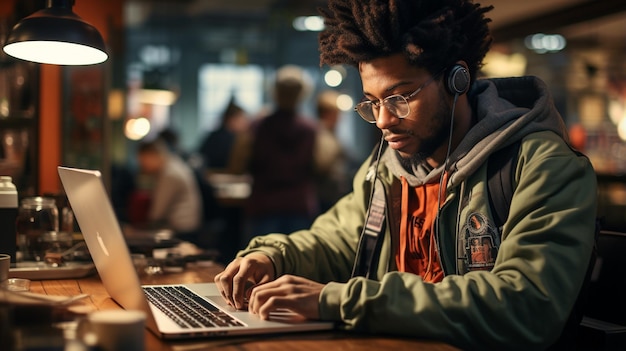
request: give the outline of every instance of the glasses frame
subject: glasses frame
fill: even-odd
[[[407,117],[411,112],[411,108],[408,102],[432,82],[436,80],[443,71],[443,69],[431,77],[414,91],[407,94],[395,94],[388,96],[381,100],[364,100],[358,103],[354,108],[354,109],[362,119],[371,124],[376,123],[379,115],[381,106],[383,106],[388,109],[388,111],[398,118],[403,119]],[[389,109],[386,104],[390,99],[397,99],[402,98],[398,101],[405,103],[407,107],[407,112],[403,115],[396,114],[397,108]],[[360,110],[366,106],[369,106],[373,120],[364,115]],[[374,106],[379,110],[376,114],[374,111]]]

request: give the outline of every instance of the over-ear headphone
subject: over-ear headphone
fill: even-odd
[[[460,64],[456,64],[450,68],[446,77],[446,87],[450,94],[455,95],[461,95],[467,92],[469,88],[470,84],[470,77],[468,72],[466,68]]]

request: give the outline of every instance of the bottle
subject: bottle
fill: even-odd
[[[0,253],[5,253],[10,255],[12,264],[16,262],[16,248],[17,244],[16,237],[16,222],[18,211],[18,195],[16,187],[13,183],[11,176],[0,176]]]

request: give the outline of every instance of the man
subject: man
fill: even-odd
[[[246,204],[246,214],[250,222],[252,236],[275,231],[287,232],[309,227],[318,211],[319,206],[316,194],[313,174],[314,164],[314,149],[316,130],[314,123],[299,113],[299,108],[310,87],[306,74],[299,66],[287,65],[280,68],[276,73],[273,94],[275,108],[267,115],[253,122],[251,126],[251,139],[248,146],[250,158],[248,165],[248,170],[253,179],[251,191]],[[246,153],[239,151],[240,156]]]
[[[247,296],[249,311],[267,319],[271,311],[284,307],[311,319],[336,321],[342,329],[436,339],[467,349],[537,350],[553,346],[562,334],[584,280],[593,247],[596,206],[595,174],[587,158],[577,155],[567,144],[565,127],[553,104],[545,85],[534,77],[476,81],[477,71],[491,41],[484,15],[489,9],[467,0],[419,0],[393,1],[329,0],[329,9],[323,10],[326,28],[319,38],[322,64],[351,64],[358,67],[365,97],[355,108],[360,115],[380,129],[388,146],[377,162],[367,161],[354,176],[353,191],[315,221],[310,229],[286,235],[274,234],[256,238],[215,279],[230,303],[241,309]],[[496,227],[487,194],[487,161],[492,153],[518,140],[520,144],[514,173],[514,190],[507,220],[501,230]],[[385,227],[381,247],[365,276],[351,276],[361,232],[365,224],[372,182],[384,190]],[[497,249],[495,262],[472,266],[470,244],[473,237],[492,239]]]
[[[141,143],[138,148],[138,162],[142,173],[150,177],[151,181],[150,202],[146,226],[171,229],[182,238],[194,240],[202,222],[202,200],[198,186],[192,170],[181,158],[169,151],[163,140],[157,139],[153,141]]]
[[[249,124],[247,114],[244,109],[239,106],[232,98],[221,116],[220,124],[218,128],[208,133],[202,142],[198,151],[203,161],[203,167],[208,170],[221,172],[232,173],[236,171],[233,166],[234,158],[234,154],[232,151],[242,134],[247,132]]]
[[[316,104],[317,117],[319,122],[314,152],[315,156],[316,172],[316,189],[320,204],[320,211],[323,212],[327,210],[349,191],[350,183],[348,177],[348,163],[349,159],[336,134],[336,129],[341,116],[341,110],[336,103],[340,93],[333,90],[326,90],[321,92],[317,95]]]

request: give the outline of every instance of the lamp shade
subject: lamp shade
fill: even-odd
[[[46,8],[38,11],[29,16],[24,18],[15,25],[10,33],[3,50],[9,55],[21,59],[39,63],[63,65],[88,65],[104,62],[108,57],[102,37],[96,28],[83,20],[72,11],[74,0],[48,0]]]
[[[143,103],[147,104],[169,106],[174,104],[178,97],[177,92],[168,84],[169,76],[167,72],[159,69],[153,69],[143,72],[143,86],[139,91],[138,100]]]

